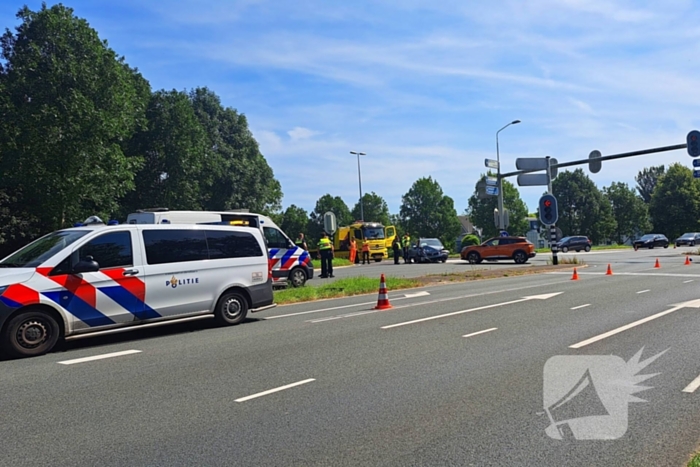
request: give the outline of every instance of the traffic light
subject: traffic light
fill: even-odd
[[[694,131],[689,132],[687,136],[687,146],[688,154],[692,157],[700,157],[700,132],[696,130],[692,130]]]
[[[539,217],[542,224],[549,225],[553,225],[557,223],[558,219],[558,210],[557,201],[555,197],[550,194],[546,194],[541,197],[539,203]]]

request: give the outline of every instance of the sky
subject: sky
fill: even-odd
[[[360,158],[362,193],[374,192],[385,199],[391,213],[399,213],[402,197],[418,178],[431,176],[454,201],[457,212],[463,215],[478,178],[485,172],[484,159],[496,159],[496,132],[513,120],[522,120],[498,133],[502,172],[515,171],[515,159],[551,156],[562,162],[586,159],[593,149],[607,155],[685,143],[687,132],[700,127],[700,1],[600,0],[521,0],[481,1],[357,0],[353,2],[298,0],[156,0],[67,0],[63,3],[89,22],[117,53],[144,75],[154,89],[183,90],[206,86],[220,96],[223,104],[245,114],[261,150],[283,188],[283,209],[294,203],[310,212],[323,194],[339,195],[352,210],[359,197],[357,158],[350,151],[367,153]],[[684,149],[606,162],[595,175],[581,166],[600,189],[617,181],[635,185],[634,176],[644,167],[677,162],[692,168],[692,159]],[[13,29],[18,24],[14,14],[26,3],[32,10],[40,9],[41,1],[0,0],[0,25]],[[519,187],[520,195],[532,213],[546,187]]]

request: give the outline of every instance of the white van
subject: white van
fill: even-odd
[[[275,285],[290,285],[294,287],[302,287],[306,281],[313,278],[313,267],[310,255],[307,251],[297,245],[268,217],[260,214],[236,211],[171,211],[165,208],[139,210],[135,213],[128,214],[126,223],[132,224],[203,224],[245,226],[259,229],[263,234],[267,244],[272,278]]]
[[[61,337],[68,340],[214,317],[222,326],[242,323],[248,313],[274,307],[273,291],[263,237],[259,230],[241,227],[193,225],[114,225],[94,224],[56,231],[33,242],[0,261],[0,349],[10,356],[19,357],[35,356],[50,351]]]

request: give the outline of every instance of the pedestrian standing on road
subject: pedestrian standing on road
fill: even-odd
[[[299,235],[296,241],[295,242],[296,246],[300,247],[306,251],[308,251],[308,246],[305,238],[304,233],[299,233]]]
[[[350,237],[349,242],[349,248],[350,252],[349,257],[349,261],[353,264],[354,264],[356,259],[357,253],[357,247],[355,238],[349,234]]]
[[[324,232],[321,238],[318,243],[318,248],[321,258],[321,273],[320,278],[334,277],[333,272],[332,259],[333,261],[333,245],[326,232]]]
[[[395,236],[392,244],[394,260],[394,264],[399,264],[399,258],[401,255],[401,251],[402,249],[400,237],[396,236]]]
[[[370,253],[369,242],[365,240],[363,243],[362,248],[362,264],[365,264],[365,260],[366,261],[368,265],[370,263],[369,254]]]
[[[408,261],[408,251],[410,247],[410,240],[411,242],[410,233],[406,232],[403,237],[402,241],[403,245],[403,250],[404,263],[405,265]]]

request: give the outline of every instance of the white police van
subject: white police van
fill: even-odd
[[[222,326],[242,323],[249,311],[258,311],[275,306],[264,239],[258,230],[241,227],[206,225],[105,225],[95,217],[94,223],[53,232],[33,242],[0,261],[0,349],[12,357],[34,356],[50,351],[61,337],[68,340],[214,317]]]
[[[274,285],[300,287],[304,285],[306,281],[313,278],[313,266],[309,253],[302,248],[295,245],[293,241],[268,217],[260,214],[243,211],[171,211],[166,208],[156,208],[139,210],[128,215],[126,223],[131,224],[200,224],[246,226],[259,229],[263,234],[267,244],[271,273]]]

